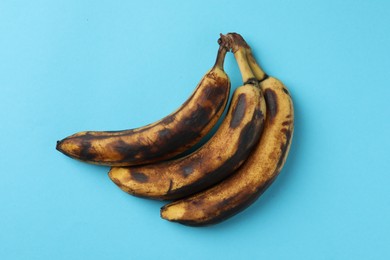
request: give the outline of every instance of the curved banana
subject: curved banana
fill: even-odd
[[[243,79],[246,84],[236,89],[234,93],[227,113],[221,125],[209,141],[200,148],[187,156],[174,160],[140,166],[128,167],[112,167],[109,173],[109,177],[115,183],[124,191],[133,195],[150,198],[159,199],[175,199],[182,198],[205,189],[227,177],[231,173],[239,167],[247,158],[260,137],[263,127],[264,119],[266,112],[266,107],[264,97],[252,72],[248,64],[242,63],[245,65],[240,67],[243,72]]]
[[[235,53],[242,52],[246,50],[249,63],[257,79],[261,81],[260,86],[264,93],[267,106],[267,113],[264,131],[259,142],[249,157],[241,167],[231,176],[220,183],[207,190],[190,197],[165,205],[161,210],[161,217],[170,221],[177,222],[187,225],[199,226],[218,223],[240,212],[254,202],[267,188],[275,179],[281,170],[288,154],[293,134],[294,114],[292,101],[289,93],[285,86],[278,80],[272,77],[268,78],[255,61],[250,49],[240,35],[236,34],[228,34],[227,36],[232,40],[235,45],[232,49]],[[236,62],[242,62],[238,58]]]
[[[113,166],[122,166],[135,165],[160,161],[176,156],[194,145],[211,130],[222,114],[226,106],[229,97],[230,87],[230,80],[223,68],[225,55],[227,51],[225,47],[220,46],[215,64],[205,75],[197,86],[192,95],[183,103],[181,107],[171,114],[156,122],[140,128],[120,131],[87,131],[77,133],[57,142],[56,149],[68,156],[89,163]]]

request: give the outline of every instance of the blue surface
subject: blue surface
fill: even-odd
[[[166,1],[15,1],[1,0],[0,5],[0,87],[1,153],[0,175],[0,259],[362,259],[390,259],[390,165],[389,161],[390,35],[390,1],[231,1],[194,1],[190,2]],[[159,209],[164,203],[131,197],[120,190],[107,178],[107,167],[94,166],[71,160],[55,150],[55,141],[80,130],[111,130],[137,127],[155,121],[176,109],[190,94],[202,76],[214,63],[219,33],[240,32],[251,45],[260,62],[268,73],[281,79],[289,88],[295,101],[296,117],[295,135],[289,158],[279,178],[255,204],[239,215],[219,225],[205,228],[192,228],[160,220]],[[226,62],[226,70],[230,76],[234,88],[242,83],[234,57],[229,53]]]

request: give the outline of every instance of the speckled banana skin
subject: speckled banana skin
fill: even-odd
[[[165,160],[173,157],[185,151],[194,145],[211,130],[222,114],[225,108],[229,97],[230,89],[230,80],[223,68],[225,55],[227,51],[225,47],[220,47],[218,51],[216,62],[212,69],[207,72],[196,88],[193,93],[181,107],[171,114],[156,122],[140,128],[120,131],[86,131],[77,133],[57,142],[56,149],[68,156],[89,163],[112,166],[125,166],[142,164]]]
[[[283,84],[275,78],[267,76],[261,69],[256,62],[249,47],[239,34],[227,34],[235,45],[232,51],[239,52],[246,50],[249,64],[257,79],[261,81],[260,86],[264,93],[267,106],[267,113],[265,127],[259,142],[247,160],[233,175],[211,188],[187,198],[165,205],[161,210],[161,216],[165,219],[187,225],[199,226],[215,224],[225,220],[240,212],[253,203],[267,188],[275,179],[280,172],[286,160],[292,139],[294,126],[294,118],[293,103],[289,92]],[[244,61],[236,59],[239,63]]]
[[[247,158],[260,137],[263,127],[264,119],[266,112],[264,97],[256,82],[255,85],[247,84],[238,88],[234,93],[227,114],[218,130],[210,140],[199,149],[187,156],[179,159],[141,166],[125,167],[113,167],[109,173],[111,180],[127,193],[138,196],[157,199],[176,199],[185,197],[199,191],[203,190],[225,178],[240,166]]]

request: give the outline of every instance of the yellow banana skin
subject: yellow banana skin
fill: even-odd
[[[218,130],[209,141],[196,151],[185,157],[174,160],[141,166],[127,167],[113,167],[109,173],[109,178],[124,191],[137,196],[158,199],[176,199],[185,197],[199,191],[203,190],[225,178],[242,164],[249,155],[255,145],[260,137],[263,127],[266,108],[264,97],[259,87],[257,81],[253,84],[247,84],[236,89],[233,95],[227,114]]]
[[[257,79],[261,81],[260,86],[264,93],[267,106],[267,113],[264,130],[259,142],[249,157],[244,163],[233,175],[211,188],[187,198],[165,205],[161,210],[161,217],[167,220],[187,225],[200,226],[215,224],[225,220],[240,212],[253,203],[267,188],[275,179],[280,172],[286,160],[292,140],[294,127],[294,116],[293,103],[288,90],[278,79],[272,77],[268,77],[261,69],[256,62],[249,47],[245,42],[240,35],[234,34],[227,35],[233,42],[234,46],[233,51],[239,52],[245,49],[249,64]]]
[[[197,86],[193,93],[181,107],[171,114],[156,122],[143,127],[133,129],[118,131],[86,131],[77,133],[57,142],[56,149],[68,156],[78,160],[94,164],[113,166],[126,166],[157,162],[171,158],[185,151],[194,145],[209,132],[216,123],[222,114],[225,108],[229,97],[230,87],[230,80],[223,68],[225,55],[227,51],[226,48],[221,46],[218,51],[217,59],[214,66],[205,75]]]

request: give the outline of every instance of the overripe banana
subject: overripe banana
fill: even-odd
[[[137,196],[158,199],[178,199],[203,190],[225,178],[244,162],[260,137],[262,131],[266,109],[264,97],[250,68],[247,63],[240,63],[243,79],[246,84],[236,89],[234,93],[225,118],[217,131],[207,143],[194,152],[184,157],[174,160],[139,166],[127,167],[112,167],[109,173],[110,179],[124,191]]]
[[[267,106],[267,113],[264,131],[259,142],[249,157],[241,167],[231,176],[220,183],[207,190],[190,197],[165,205],[161,210],[161,217],[167,220],[184,224],[197,226],[218,223],[240,212],[254,202],[276,178],[281,170],[288,154],[293,134],[294,118],[293,104],[289,92],[283,84],[275,78],[267,76],[258,65],[255,60],[249,47],[241,36],[237,34],[228,34],[227,37],[232,41],[232,50],[236,55],[246,51],[248,59],[245,61],[237,58],[237,63],[248,62],[258,80],[261,81],[260,86],[264,93]]]
[[[181,107],[171,114],[156,122],[143,127],[128,130],[116,131],[86,131],[77,133],[57,142],[56,149],[73,158],[90,163],[113,166],[120,166],[135,165],[165,160],[173,157],[181,153],[194,145],[211,130],[222,114],[228,101],[230,89],[230,80],[223,67],[226,51],[225,47],[220,46],[215,64],[205,75],[197,86],[192,95],[183,103]]]

